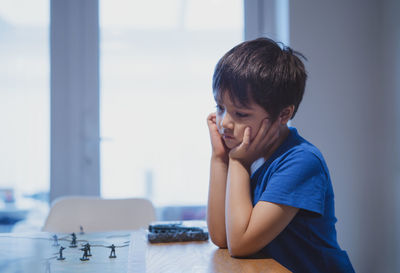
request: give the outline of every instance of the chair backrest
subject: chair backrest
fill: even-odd
[[[84,232],[94,232],[118,230],[131,230],[146,227],[151,222],[156,220],[154,205],[149,200],[140,198],[120,199],[103,199],[99,197],[69,196],[71,197],[63,197],[55,200],[52,205],[42,230],[50,232],[63,232],[67,233],[74,232],[81,232],[81,226]]]

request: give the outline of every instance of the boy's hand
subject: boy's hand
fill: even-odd
[[[218,130],[216,122],[216,113],[211,113],[207,118],[207,122],[209,129],[212,148],[212,152],[213,156],[217,158],[222,159],[227,162],[228,160],[228,155],[229,149],[226,147]]]
[[[229,152],[229,157],[242,163],[244,167],[248,170],[250,169],[250,165],[256,160],[264,156],[270,155],[271,150],[276,142],[279,138],[280,132],[279,128],[280,124],[280,120],[279,118],[267,128],[270,121],[268,118],[263,120],[261,126],[256,135],[254,139],[251,142],[251,131],[249,127],[245,128],[244,136],[241,144],[234,148]]]

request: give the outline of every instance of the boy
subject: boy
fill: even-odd
[[[213,78],[213,91],[217,106],[217,112],[209,115],[207,120],[211,138],[212,150],[207,218],[207,222],[211,239],[219,247],[228,248],[231,255],[237,257],[247,256],[261,251],[274,259],[293,272],[354,272],[346,252],[341,250],[336,239],[333,191],[327,166],[319,150],[300,136],[295,128],[289,128],[287,124],[295,115],[303,96],[307,75],[299,54],[286,47],[280,48],[278,44],[268,38],[260,38],[255,40],[242,43],[232,49],[221,58],[216,66]]]

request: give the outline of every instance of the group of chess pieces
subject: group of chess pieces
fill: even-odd
[[[91,260],[88,258],[92,256],[91,251],[91,245],[87,242],[81,246],[83,247],[79,249],[83,252],[83,256],[79,259],[82,261],[86,261]],[[60,248],[58,254],[57,260],[63,260],[67,259],[63,256],[63,251],[67,248],[62,246],[58,242],[59,240],[57,235],[53,235],[53,237],[54,241],[53,246],[60,246]],[[117,258],[115,250],[115,248],[120,247],[124,247],[128,245],[116,246],[113,244],[109,245],[111,246],[97,245],[95,246],[100,246],[108,248],[112,249],[111,250],[109,257],[110,258]],[[71,233],[71,242],[69,246],[71,248],[76,248],[78,247],[77,242],[77,237],[75,233]],[[81,230],[81,234],[83,234],[82,228]]]
[[[203,241],[208,240],[209,236],[208,231],[202,227],[186,226],[181,222],[156,222],[149,225],[147,238],[150,243],[167,243],[174,242],[197,241]],[[109,258],[116,258],[115,248],[125,247],[130,244],[119,245],[117,246],[113,244],[108,246],[104,245],[92,245],[85,240],[78,240],[86,243],[79,249],[83,252],[83,256],[79,259],[82,261],[88,261],[91,256],[91,247],[101,247],[110,248],[111,250]],[[66,248],[59,245],[57,235],[53,235],[54,242],[53,246],[60,246],[58,254],[57,260],[65,260],[63,252]],[[63,238],[62,240],[70,241],[69,248],[77,248],[77,237],[75,233],[71,233],[71,240]],[[80,234],[84,234],[82,226],[80,229]]]

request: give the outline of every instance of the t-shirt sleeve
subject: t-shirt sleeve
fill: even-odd
[[[319,158],[311,152],[307,151],[297,151],[288,155],[277,164],[276,168],[270,178],[264,192],[263,192],[259,201],[266,201],[295,207],[323,215],[324,211],[325,196],[327,181],[327,175]]]

